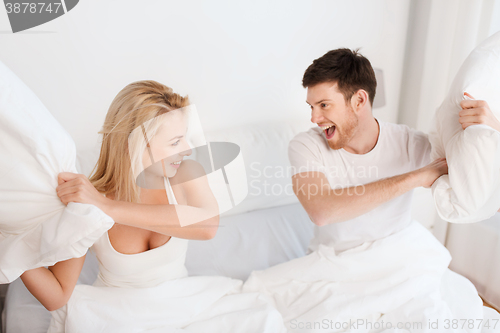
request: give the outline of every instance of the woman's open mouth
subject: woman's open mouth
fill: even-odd
[[[334,125],[330,125],[328,126],[321,126],[321,127],[324,132],[327,139],[327,140],[331,139],[334,135],[336,128],[336,126]]]
[[[183,160],[181,160],[174,162],[170,163],[170,164],[172,167],[177,169],[178,168],[179,168],[182,161]]]

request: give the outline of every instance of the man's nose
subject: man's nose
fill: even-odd
[[[317,110],[313,108],[311,110],[311,122],[314,123],[320,123],[323,118],[321,111]]]

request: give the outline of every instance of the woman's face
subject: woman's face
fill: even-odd
[[[156,134],[150,139],[149,143],[150,149],[146,149],[143,156],[143,164],[147,172],[159,177],[173,177],[176,173],[185,156],[191,155],[191,150],[186,139],[187,125],[187,120],[183,110],[174,110],[162,115],[162,123]],[[152,155],[154,162],[153,167],[150,155],[150,150]]]

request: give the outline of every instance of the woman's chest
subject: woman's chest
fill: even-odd
[[[114,250],[122,254],[135,254],[147,251],[162,246],[170,240],[171,236],[164,235],[144,229],[118,224],[116,223],[112,228],[108,230],[109,241]]]
[[[144,252],[161,246],[165,244],[170,240],[171,236],[165,235],[148,230],[116,223],[108,232],[110,243],[113,248],[118,252],[124,254],[134,254]],[[145,204],[158,205],[166,205],[170,204],[166,194],[165,190],[143,190],[141,193],[141,202]],[[177,202],[179,204],[186,204],[187,201],[182,187],[178,186],[177,188],[172,188]]]

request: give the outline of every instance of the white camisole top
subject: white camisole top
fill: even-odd
[[[112,246],[109,239],[108,232],[105,232],[91,248],[96,255],[99,266],[99,271],[97,279],[93,286],[100,286],[134,288],[143,288],[155,286],[165,281],[187,276],[187,270],[185,266],[185,262],[188,240],[179,238],[172,237],[162,246],[136,254],[123,254],[116,251]],[[169,204],[177,204],[173,191],[167,178],[164,178],[164,183]]]

